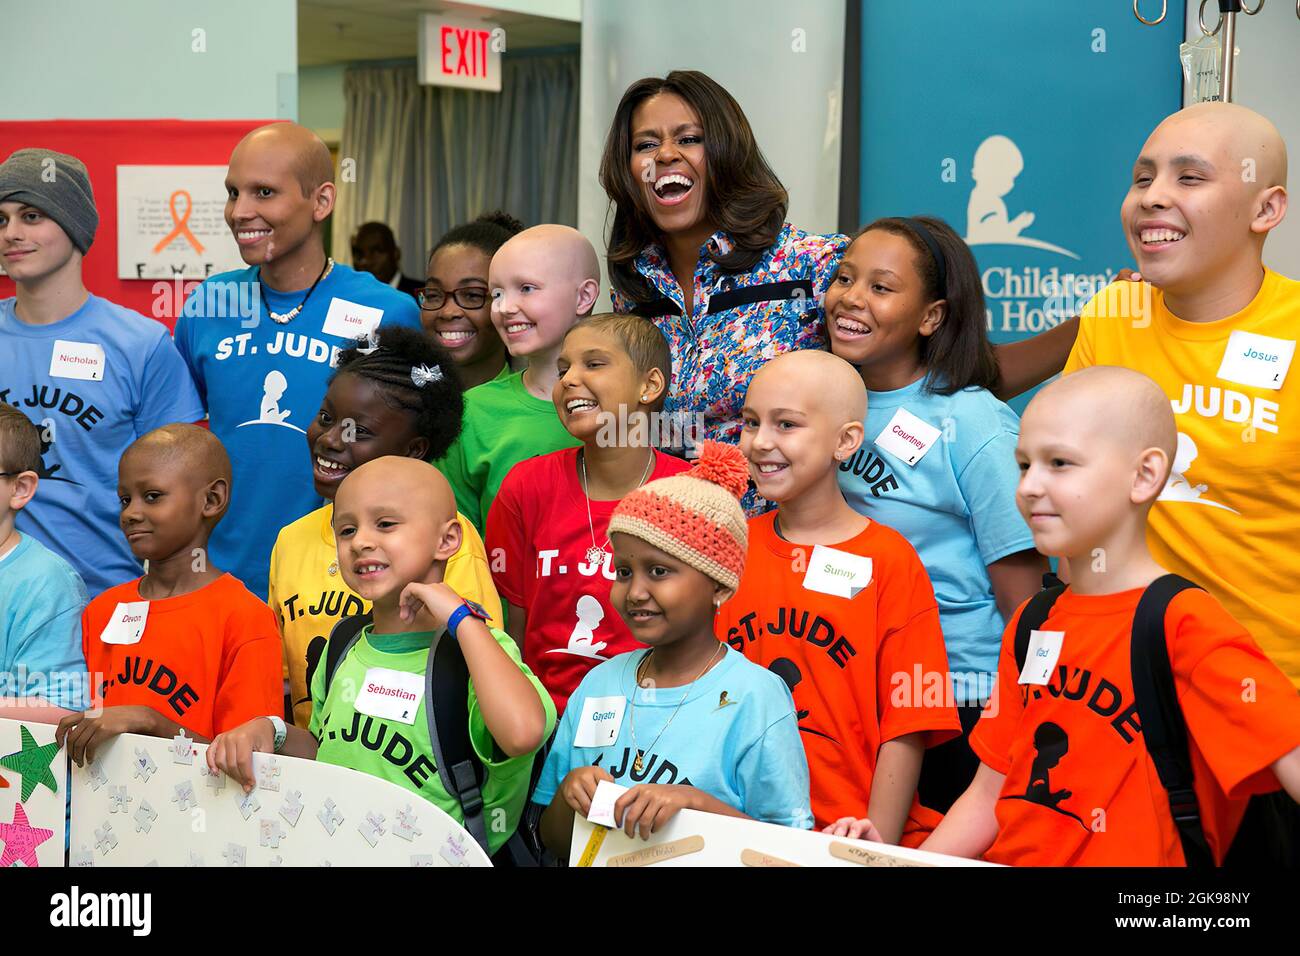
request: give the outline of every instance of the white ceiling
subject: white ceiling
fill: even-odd
[[[298,60],[301,67],[366,60],[412,58],[417,55],[417,16],[423,12],[450,12],[462,17],[473,18],[461,5],[429,0],[298,0]],[[489,18],[506,29],[507,50],[575,44],[580,41],[581,27],[578,23],[500,11],[490,11]]]

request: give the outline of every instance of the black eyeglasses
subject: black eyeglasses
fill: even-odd
[[[488,299],[488,293],[486,289],[480,288],[464,288],[454,290],[449,294],[438,288],[428,287],[416,291],[416,299],[423,310],[435,311],[442,308],[448,297],[452,298],[457,304],[466,309],[481,309]]]

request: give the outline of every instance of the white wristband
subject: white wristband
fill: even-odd
[[[287,736],[287,728],[285,722],[281,717],[274,715],[268,715],[265,719],[269,720],[272,724],[274,732],[273,749],[274,753],[279,753],[283,747]]]

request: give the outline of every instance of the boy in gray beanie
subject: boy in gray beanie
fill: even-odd
[[[75,157],[45,148],[25,148],[14,152],[0,167],[0,202],[15,201],[37,208],[61,227],[83,257],[91,246],[99,222],[90,180],[85,165]]]

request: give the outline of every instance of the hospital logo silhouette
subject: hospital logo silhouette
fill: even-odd
[[[1048,809],[1075,819],[1086,832],[1088,828],[1081,817],[1058,805],[1072,796],[1072,791],[1065,789],[1052,791],[1049,779],[1049,771],[1057,765],[1069,750],[1068,736],[1060,726],[1052,722],[1044,722],[1037,727],[1034,733],[1034,744],[1036,755],[1031,765],[1029,781],[1024,795],[1011,795],[1000,798],[1006,800],[1023,800],[1038,804]]]
[[[607,657],[599,653],[607,646],[607,642],[596,640],[595,632],[605,617],[604,609],[595,597],[583,594],[578,598],[575,609],[577,620],[565,647],[548,649],[547,654],[562,653],[599,660],[607,660]]]
[[[787,658],[776,658],[767,665],[768,669],[781,678],[793,694],[795,688],[802,680],[802,673],[795,662]],[[808,708],[796,711],[796,716],[800,731],[822,737],[837,743],[833,737],[822,732],[803,726],[803,722],[810,714]]]
[[[279,401],[283,396],[288,386],[287,380],[283,373],[274,369],[266,374],[263,384],[263,396],[260,403],[259,417],[242,423],[236,427],[262,424],[283,426],[305,434],[304,430],[286,421],[291,413],[291,409],[280,410]]]
[[[1035,221],[1035,213],[1027,210],[1010,219],[1004,199],[1012,190],[1025,165],[1023,155],[1014,141],[1003,135],[993,135],[986,138],[975,151],[972,167],[973,187],[968,201],[966,242],[971,246],[991,244],[1008,244],[1040,249],[1079,259],[1077,254],[1067,249],[1022,234]]]
[[[1234,509],[1203,496],[1210,490],[1205,483],[1193,485],[1187,477],[1187,473],[1198,456],[1198,449],[1194,441],[1186,434],[1179,432],[1177,438],[1177,448],[1168,480],[1157,499],[1163,501],[1196,503],[1239,513]]]

